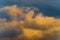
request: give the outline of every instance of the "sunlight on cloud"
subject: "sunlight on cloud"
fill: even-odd
[[[12,30],[13,30],[16,31],[16,34],[14,32],[15,36],[16,35],[20,35],[18,36],[13,37],[13,40],[25,40],[23,39],[28,40],[26,39],[31,40],[36,40],[34,39],[39,40],[51,40],[49,39],[54,40],[59,40],[58,36],[59,38],[60,36],[59,37],[60,33],[59,30],[60,32],[60,19],[54,17],[50,17],[46,16],[41,13],[37,13],[39,14],[35,15],[34,9],[27,8],[24,10],[20,7],[15,6],[17,5],[13,5],[11,6],[6,6],[0,9],[1,11],[2,9],[1,13],[2,12],[6,11],[7,14],[10,15],[11,19],[12,17],[12,21],[8,22],[7,22],[5,18],[1,19],[0,20],[0,27],[3,27],[1,28],[0,29],[0,33],[3,33],[1,32],[3,31],[7,28],[7,29],[8,30],[8,31],[7,32],[6,30],[7,33],[9,31],[9,32],[10,33],[10,32],[12,33],[13,33]],[[27,13],[24,12],[25,10],[26,12]],[[13,34],[9,34],[9,35],[11,35]],[[10,31],[9,30],[10,29],[11,30],[11,31]],[[9,38],[12,40],[10,37]],[[4,34],[5,32],[3,32]],[[55,32],[56,32],[56,33],[55,34]],[[1,34],[0,35],[1,37]],[[8,34],[5,34],[6,35]],[[7,36],[7,37],[8,37],[9,36]],[[16,38],[15,39],[15,37],[16,37]],[[26,37],[26,38],[25,39],[25,37]],[[1,31],[1,30],[2,30],[2,31]]]

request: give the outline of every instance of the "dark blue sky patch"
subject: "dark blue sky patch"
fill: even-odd
[[[11,5],[9,6],[14,5],[16,5],[20,7],[23,6],[28,7],[26,6],[31,7],[35,7],[39,8],[41,12],[45,15],[49,16],[60,17],[60,0],[27,0],[29,1],[25,0],[0,0],[0,7],[5,6],[9,5],[7,6]]]
[[[8,20],[6,21],[11,21],[11,19],[10,15],[6,14],[6,12],[1,12],[0,14],[0,18],[4,18]]]

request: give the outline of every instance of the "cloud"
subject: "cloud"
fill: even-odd
[[[25,38],[24,36],[28,37],[29,38],[31,39],[32,38],[32,39],[35,39],[35,37],[36,37],[36,39],[41,39],[44,40],[45,38],[46,40],[50,40],[51,39],[51,40],[55,40],[56,35],[57,37],[60,37],[60,36],[57,35],[60,35],[59,30],[60,30],[60,19],[59,18],[55,18],[55,17],[49,17],[49,16],[46,16],[41,13],[39,13],[36,16],[34,11],[34,9],[31,9],[31,8],[26,8],[25,10],[24,8],[18,7],[16,5],[12,5],[12,6],[5,6],[5,7],[1,8],[2,10],[1,12],[4,12],[5,11],[7,14],[10,15],[11,18],[12,18],[12,20],[8,22],[5,20],[5,18],[4,18],[0,20],[0,25],[1,27],[4,27],[0,29],[0,32],[2,35],[3,36],[3,33],[5,33],[6,36],[8,36],[8,35],[6,35],[6,34],[9,34],[10,35],[10,33],[13,33],[11,34],[12,35],[12,34],[18,35],[19,34],[20,36],[18,38],[22,37]],[[59,38],[56,38],[57,39],[59,40]],[[55,34],[55,32],[58,32]],[[14,31],[12,32],[12,30]],[[15,34],[15,32],[17,33]],[[20,33],[22,34],[20,35]],[[39,33],[41,33],[40,35]],[[13,37],[14,35],[12,36]],[[31,33],[29,34],[29,33]],[[21,36],[21,35],[23,35]],[[18,37],[16,36],[16,37]],[[34,37],[34,36],[36,36]],[[2,23],[2,24],[1,24]],[[2,26],[1,25],[2,25]],[[32,34],[32,35],[31,34]],[[34,37],[34,38],[33,38]]]

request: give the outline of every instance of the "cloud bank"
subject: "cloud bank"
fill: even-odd
[[[28,7],[26,8],[17,7],[16,5],[11,5],[13,6],[6,6],[0,9],[0,12],[3,12],[7,14],[11,17],[11,21],[7,22],[5,18],[1,19],[0,17],[0,28],[1,26],[0,31],[0,38],[1,36],[3,40],[4,36],[6,38],[8,38],[12,40],[19,40],[17,39],[22,40],[27,39],[25,40],[29,39],[27,40],[33,40],[31,39],[36,40],[34,39],[39,40],[60,40],[59,36],[60,38],[59,34],[60,36],[60,31],[59,33],[60,29],[60,19],[58,18],[46,16],[41,13],[39,13],[35,15],[35,11],[34,13],[35,10]],[[13,31],[12,32],[12,30],[13,30]],[[14,35],[13,36],[13,34],[14,34]],[[19,35],[21,36],[18,36]],[[15,37],[16,37],[16,38],[15,39]],[[25,39],[25,37],[26,37],[26,38]]]

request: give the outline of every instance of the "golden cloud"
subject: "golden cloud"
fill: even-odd
[[[34,35],[37,38],[37,37],[41,39],[42,38],[42,40],[46,39],[46,40],[50,40],[50,39],[46,38],[48,36],[49,38],[52,37],[51,40],[53,39],[54,40],[56,36],[55,35],[57,35],[59,38],[60,36],[58,36],[58,35],[60,35],[60,33],[57,31],[60,30],[60,19],[54,17],[48,17],[48,16],[45,16],[42,13],[39,13],[37,15],[35,15],[34,10],[30,9],[30,8],[25,9],[26,13],[24,13],[24,10],[22,8],[20,8],[15,5],[12,5],[12,6],[6,6],[1,9],[6,11],[7,14],[10,15],[12,17],[12,21],[11,22],[2,21],[2,19],[0,20],[0,24],[1,24],[1,21],[2,21],[2,23],[4,25],[4,29],[5,27],[10,28],[11,27],[11,28],[15,28],[17,31],[20,31],[20,29],[22,29],[21,31],[23,32],[23,35],[24,35],[30,38],[33,38]],[[18,19],[23,19],[23,20],[18,20]],[[18,15],[19,15],[19,18],[18,18]],[[54,33],[57,32],[56,34]],[[18,38],[20,38],[20,36]],[[49,35],[51,35],[49,36]],[[1,25],[0,26],[1,26]],[[2,26],[3,27],[3,26]],[[20,33],[20,32],[19,32]],[[39,33],[40,33],[40,34]],[[54,36],[55,36],[55,37]]]

